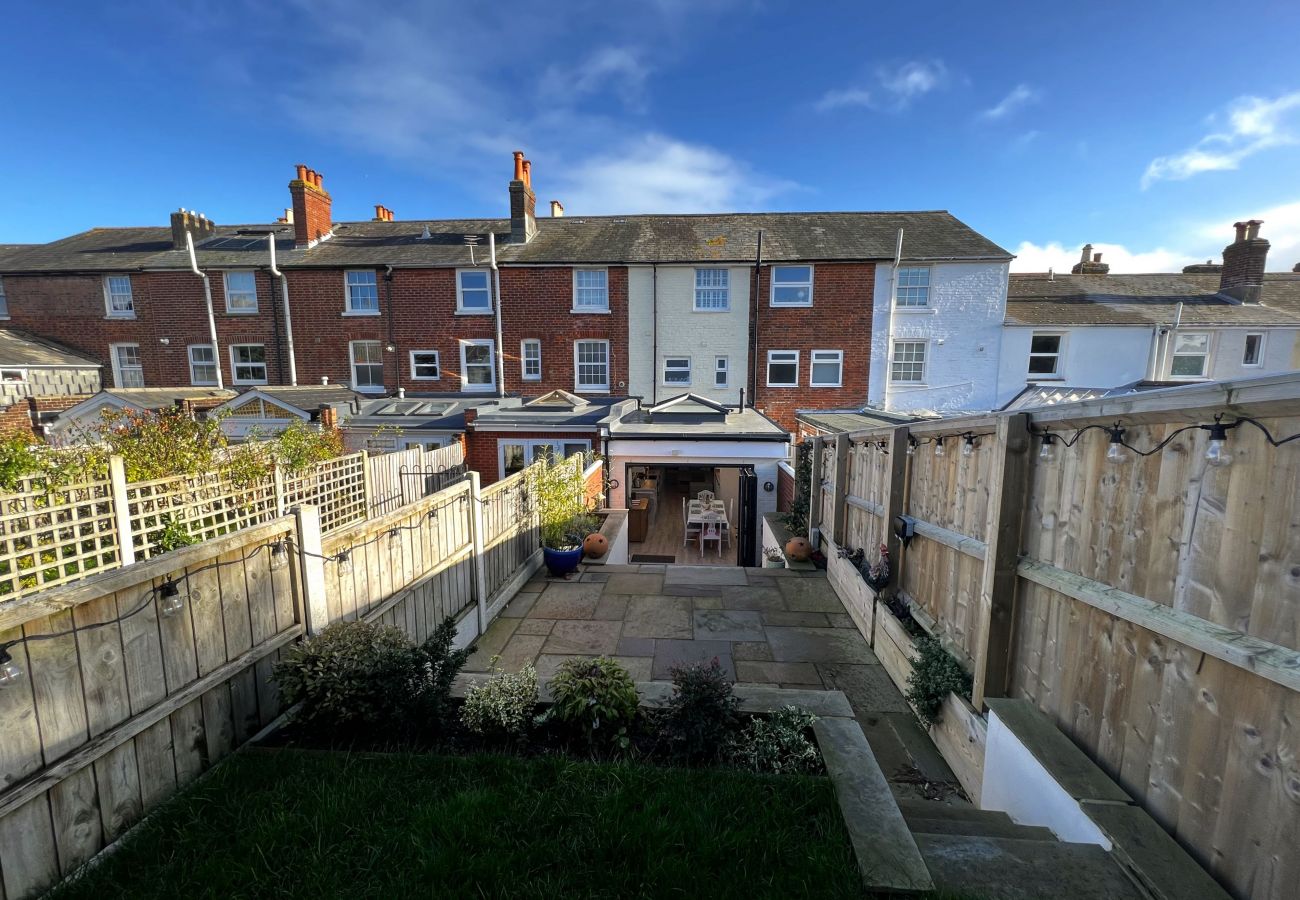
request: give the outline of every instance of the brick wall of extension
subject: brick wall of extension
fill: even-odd
[[[500,479],[499,443],[542,440],[549,440],[557,442],[570,441],[586,441],[594,448],[599,448],[599,437],[595,431],[485,431],[480,431],[470,428],[465,432],[464,449],[468,469],[479,472],[484,486]]]

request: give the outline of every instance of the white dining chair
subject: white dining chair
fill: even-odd
[[[701,524],[697,522],[693,524],[690,520],[690,512],[688,508],[686,498],[683,497],[682,504],[682,513],[684,530],[683,547],[688,545],[693,535],[698,535],[701,530]]]
[[[712,541],[717,542],[719,558],[722,554],[722,532],[721,523],[711,521],[706,523],[700,533],[700,544],[701,558],[703,558],[705,551],[707,542]]]
[[[706,510],[710,508],[715,498],[714,492],[707,490],[703,490],[698,493],[697,498]]]

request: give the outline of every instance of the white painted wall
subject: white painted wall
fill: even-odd
[[[892,264],[879,264],[876,269],[875,296],[878,300],[873,309],[872,354],[869,378],[869,403],[893,411],[934,410],[944,412],[989,410],[995,407],[997,398],[998,362],[1005,309],[1009,263],[1005,262],[981,262],[973,263],[938,263],[931,265],[929,306],[923,309],[901,308],[894,311],[894,340],[927,340],[926,381],[924,385],[891,384],[886,398],[885,383],[890,352],[888,302],[891,292]]]
[[[748,378],[750,270],[747,266],[730,267],[730,309],[725,312],[694,312],[694,266],[658,266],[658,345],[655,349],[654,322],[654,292],[655,270],[645,266],[629,268],[629,395],[644,397],[647,404],[656,396],[660,400],[689,391],[716,401],[735,405]],[[662,361],[667,356],[692,358],[691,384],[687,385],[663,385],[662,380]],[[714,386],[714,368],[716,356],[729,357],[729,387],[719,389]]]

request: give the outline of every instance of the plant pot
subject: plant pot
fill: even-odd
[[[564,577],[576,570],[582,559],[584,551],[582,547],[566,550],[558,550],[543,546],[544,561],[545,565],[553,577]]]
[[[788,541],[785,546],[785,553],[788,559],[796,561],[804,561],[808,560],[812,552],[812,548],[809,542],[805,538],[799,537],[795,537]]]
[[[783,559],[773,560],[765,558],[764,568],[784,568],[786,564]]]
[[[597,559],[604,557],[607,553],[609,549],[609,543],[607,538],[602,534],[598,532],[590,534],[586,537],[583,543],[583,550],[586,557]]]

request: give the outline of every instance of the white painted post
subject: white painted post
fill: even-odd
[[[273,487],[275,507],[275,513],[277,518],[285,515],[285,491],[284,474],[279,462],[273,466]]]
[[[323,554],[319,513],[316,506],[305,504],[295,508],[298,554],[301,573],[300,619],[308,636],[318,634],[329,622]]]
[[[474,567],[475,591],[477,606],[478,631],[480,635],[485,633],[487,626],[487,585],[484,555],[485,551],[484,529],[480,491],[480,474],[473,470],[470,474],[470,516],[472,547],[472,558]]]
[[[373,500],[373,487],[371,477],[370,456],[364,449],[361,453],[361,458],[363,470],[364,518],[368,519],[378,514],[372,511],[371,504]]]
[[[119,558],[121,566],[127,566],[136,563],[125,469],[123,458],[114,454],[109,460],[110,476],[110,489],[119,549]]]
[[[823,437],[816,436],[811,439],[810,454],[811,452],[810,481],[808,489],[809,504],[808,515],[808,533],[806,537],[812,543],[814,531],[819,529],[821,522],[822,499],[823,495],[821,483],[823,477],[822,466],[822,455]],[[817,544],[813,542],[814,549],[818,549]]]

